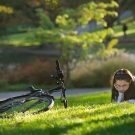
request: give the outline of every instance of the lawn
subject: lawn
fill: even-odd
[[[127,23],[128,30],[127,31],[127,38],[134,38],[135,36],[135,21],[131,22],[133,23]],[[122,38],[123,36],[122,25],[115,25],[113,28],[114,32],[114,36],[118,38]]]
[[[33,33],[25,32],[27,33],[20,33],[8,35],[4,37],[0,38],[0,44],[2,45],[6,45],[21,46],[26,46],[37,45],[40,43],[31,40],[31,38],[33,35]]]
[[[0,135],[134,135],[135,133],[135,126],[134,128],[135,123],[134,118],[135,120],[134,105],[135,104],[123,103],[118,104],[110,103],[110,91],[107,92],[97,92],[89,94],[78,94],[74,96],[68,96],[68,108],[66,109],[63,108],[62,103],[61,105],[57,99],[56,102],[53,108],[47,112],[42,113],[37,115],[28,115],[24,116],[20,115],[13,117],[15,118],[7,119],[0,119]]]
[[[0,38],[0,45],[7,45],[22,46],[26,46],[37,45],[40,43],[35,41],[34,42],[31,38],[33,35],[33,33],[25,32],[27,33],[22,33],[12,34],[2,38]],[[130,17],[128,18],[126,18],[121,21],[121,23],[125,23],[125,22],[129,21],[131,22],[125,24],[127,24],[128,27],[127,34],[128,39],[129,38],[134,38],[135,36],[135,21],[131,21],[131,18]],[[114,23],[114,28],[113,26],[114,33],[114,37],[119,38],[123,38],[123,36],[122,25],[116,25],[116,23]],[[98,29],[93,31],[103,30],[102,29],[102,28]],[[130,18],[130,20],[128,19]]]

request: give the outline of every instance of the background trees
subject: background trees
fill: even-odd
[[[37,16],[35,15],[37,7],[38,8],[42,8],[42,9],[50,18],[53,22],[54,22],[57,16],[58,15],[63,11],[70,8],[75,9],[79,6],[85,3],[91,2],[93,0],[77,0],[73,1],[69,0],[58,0],[60,1],[54,0],[33,0],[16,0],[12,1],[8,0],[1,0],[0,3],[0,5],[11,7],[14,11],[12,15],[8,16],[8,21],[1,17],[0,24],[0,25],[11,26],[17,24],[27,24],[37,26],[39,25]],[[119,7],[117,8],[115,7],[110,9],[110,10],[114,10],[119,13],[118,14],[124,11],[125,10],[132,10],[134,13],[135,5],[133,0],[128,1],[122,0],[115,0],[119,5]],[[100,2],[108,3],[112,1],[110,0],[104,0],[100,1],[98,0],[93,1],[98,4]],[[114,22],[115,21],[112,21],[117,19],[117,17],[112,17],[108,19],[105,19],[109,22],[108,23]],[[111,18],[111,22],[110,20]]]
[[[119,7],[115,1],[110,1],[104,0],[101,2],[97,0],[94,2],[88,2],[87,0],[81,1],[83,0],[73,1],[75,2],[64,0],[66,1],[59,0],[59,2],[54,0],[55,1],[33,0],[24,0],[16,1],[16,0],[12,3],[8,0],[1,0],[0,4],[6,7],[10,6],[13,10],[12,14],[2,17],[0,21],[1,28],[5,27],[8,34],[19,33],[23,33],[28,35],[30,41],[29,43],[32,47],[33,41],[37,42],[41,49],[46,49],[47,51],[47,46],[57,48],[61,53],[61,57],[66,68],[67,81],[70,76],[70,72],[75,66],[78,61],[85,60],[90,60],[94,58],[100,59],[111,56],[118,51],[114,47],[118,41],[115,39],[112,40],[113,36],[113,30],[109,27],[113,27],[114,21],[118,18],[117,13],[118,15],[122,12],[128,7],[124,6],[122,0],[117,1],[121,4]],[[90,21],[93,21],[100,25],[102,30],[96,32],[96,30],[92,31],[84,32],[79,34],[76,27],[85,27]],[[28,42],[28,38],[23,39],[22,46],[24,42]],[[123,7],[120,7],[122,4]],[[103,26],[106,28],[105,30]]]
[[[99,3],[97,4],[93,2],[91,2],[84,4],[80,5],[78,8],[74,9],[68,9],[64,11],[59,15],[56,17],[56,21],[54,22],[58,25],[57,26],[56,28],[52,30],[36,29],[34,38],[33,39],[37,40],[42,44],[46,43],[50,44],[55,44],[61,51],[61,58],[63,61],[66,67],[67,80],[70,80],[70,71],[75,65],[78,61],[78,60],[85,59],[89,60],[87,59],[93,58],[98,56],[100,58],[106,54],[106,56],[111,54],[110,49],[111,48],[112,49],[115,44],[116,43],[112,41],[111,43],[105,45],[104,43],[107,38],[112,35],[112,29],[108,29],[98,32],[91,33],[87,32],[83,33],[79,36],[76,30],[77,25],[78,26],[86,26],[90,20],[94,20],[99,24],[103,24],[101,25],[106,26],[107,25],[105,20],[104,19],[105,16],[108,15],[112,16],[116,16],[117,14],[116,12],[107,10],[109,8],[113,8],[119,6],[113,0],[111,3],[107,3],[107,4],[103,3]],[[108,51],[110,53],[104,53]]]

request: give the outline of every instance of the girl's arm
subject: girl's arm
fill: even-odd
[[[124,93],[120,92],[117,93],[119,93],[116,103],[123,102],[124,100]]]
[[[124,100],[124,93],[119,92],[118,98],[116,102],[117,103],[125,101]],[[131,103],[135,103],[135,99],[129,99],[128,102]]]

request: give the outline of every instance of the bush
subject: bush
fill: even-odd
[[[32,83],[40,85],[45,84],[54,84],[54,80],[52,79],[51,78],[51,73],[52,75],[55,71],[55,65],[53,63],[55,62],[47,62],[39,61],[40,60],[33,62],[35,63],[30,63],[26,65],[24,65],[20,68],[7,74],[6,75],[7,82],[10,84],[23,83]]]
[[[123,68],[127,68],[128,69],[134,74],[135,74],[135,65],[134,54],[133,56],[126,53],[120,53],[120,54],[116,56],[106,60],[96,60],[88,62],[78,63],[78,65],[71,73],[71,86],[81,88],[85,88],[104,87],[109,87],[110,85],[110,79],[114,72],[119,69]],[[50,86],[55,85],[55,80],[50,77],[50,75],[54,73],[56,71],[55,67],[55,63],[50,61],[49,62],[41,61],[38,60],[33,63],[30,63],[26,65],[24,65],[17,69],[13,71],[3,75],[0,75],[5,77],[1,78],[0,85],[3,88],[5,86],[13,84],[13,85],[18,84],[34,84],[34,86],[37,85],[43,85]],[[3,74],[2,70],[0,73],[1,74]]]
[[[78,66],[74,71],[73,70],[71,74],[72,78],[71,81],[73,86],[76,87],[109,87],[110,85],[110,79],[114,72],[119,69],[123,68],[127,68],[128,69],[134,74],[135,74],[135,60],[132,59],[130,55],[123,53],[117,56],[107,60],[97,61],[91,62],[91,61],[82,65]]]

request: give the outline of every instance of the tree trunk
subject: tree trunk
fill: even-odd
[[[68,59],[66,62],[66,80],[67,84],[70,84],[70,69]]]

